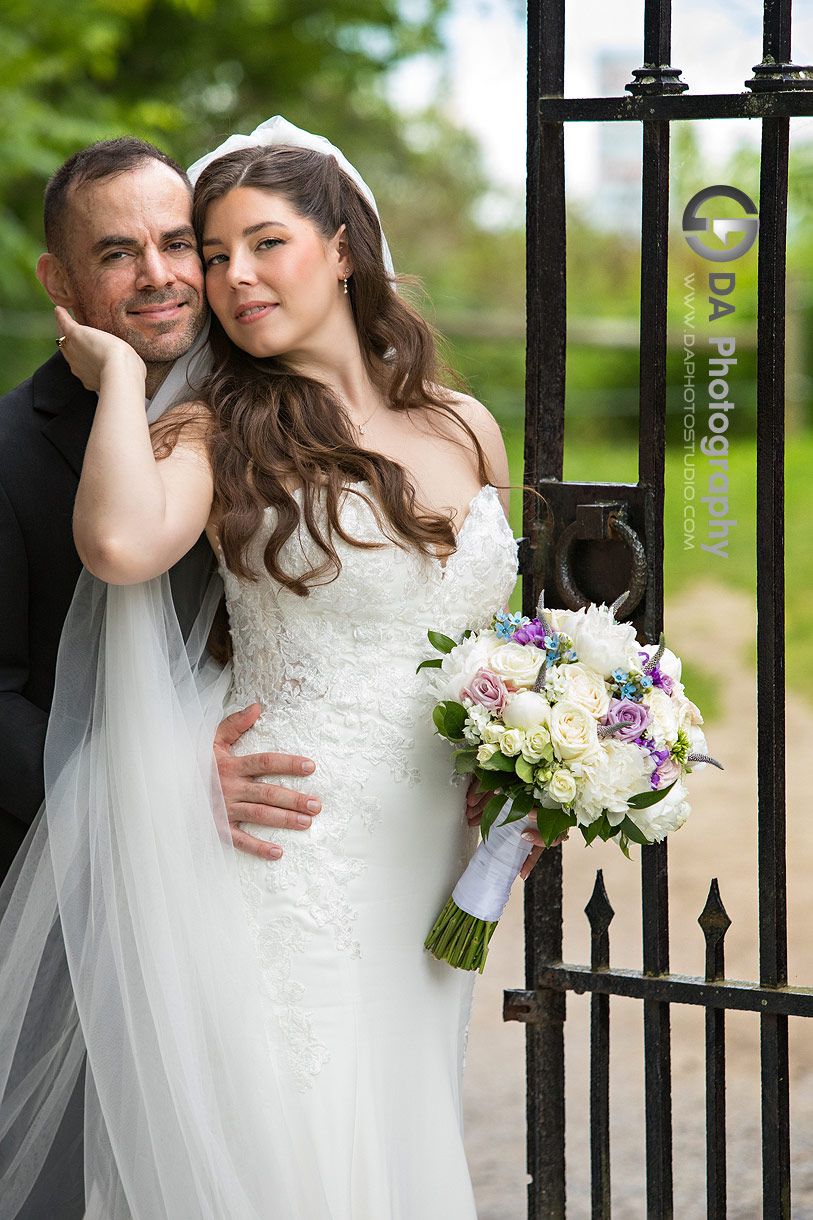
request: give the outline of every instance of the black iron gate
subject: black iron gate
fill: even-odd
[[[528,347],[525,480],[542,494],[527,499],[522,554],[526,613],[531,614],[543,586],[549,605],[575,605],[580,589],[593,599],[611,601],[637,578],[641,597],[632,621],[647,640],[656,640],[661,630],[667,326],[667,263],[670,121],[745,117],[762,119],[758,282],[757,471],[760,508],[757,525],[759,892],[760,981],[725,981],[723,941],[729,923],[714,880],[700,921],[707,942],[704,978],[670,974],[666,843],[642,849],[643,970],[610,969],[608,929],[612,913],[599,872],[587,912],[593,939],[590,966],[562,963],[562,853],[545,852],[526,888],[526,990],[505,993],[505,1018],[527,1023],[529,1220],[565,1217],[565,1147],[564,1022],[567,990],[592,993],[590,1119],[593,1217],[610,1218],[609,1057],[610,996],[640,998],[644,1018],[647,1209],[648,1220],[667,1220],[673,1215],[670,1004],[694,1004],[706,1009],[707,1215],[716,1219],[726,1216],[725,1012],[734,1009],[758,1012],[761,1026],[763,1202],[764,1220],[790,1220],[789,1015],[813,1016],[813,990],[787,986],[784,752],[784,304],[789,118],[813,113],[813,70],[791,62],[791,0],[764,0],[764,54],[741,94],[693,96],[670,63],[671,0],[645,0],[644,65],[633,71],[627,97],[564,98],[565,0],[529,0],[528,204]],[[634,486],[563,483],[566,324],[564,126],[565,121],[640,121],[643,133],[641,262],[639,480]]]

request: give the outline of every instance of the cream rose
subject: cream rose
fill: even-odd
[[[501,724],[497,722],[491,722],[483,728],[482,737],[483,742],[490,745],[499,745],[507,729]]]
[[[545,654],[537,648],[509,642],[498,647],[492,654],[489,661],[489,669],[507,684],[527,689],[533,686]]]
[[[574,776],[565,768],[559,768],[553,775],[545,790],[545,795],[559,804],[563,805],[571,803],[576,796],[577,786]]]
[[[593,716],[580,705],[565,700],[554,705],[551,709],[550,736],[555,754],[561,760],[582,759],[595,753],[598,748],[597,723]]]
[[[538,692],[523,690],[511,696],[503,711],[502,718],[507,728],[520,728],[529,733],[541,726],[548,726],[550,722],[550,705],[545,697]]]
[[[648,727],[648,731],[656,745],[661,748],[673,746],[677,738],[678,725],[672,698],[659,688],[653,688],[647,694],[646,705],[652,716],[652,720]]]
[[[476,761],[481,764],[488,762],[495,754],[499,752],[499,747],[494,744],[483,744],[478,747]]]
[[[550,757],[550,735],[547,728],[541,726],[528,733],[522,746],[522,755],[528,763],[537,763],[546,757]]]
[[[507,730],[503,736],[499,748],[504,755],[515,756],[520,753],[524,742],[525,736],[522,730],[517,728],[513,728]]]
[[[687,698],[679,696],[676,701],[673,697],[673,704],[677,718],[678,728],[690,735],[692,729],[698,727],[704,723],[702,715],[696,705]]]
[[[567,697],[569,701],[583,707],[598,720],[608,711],[610,696],[603,678],[592,669],[580,662],[561,665],[558,669],[559,674],[564,678],[567,684]]]

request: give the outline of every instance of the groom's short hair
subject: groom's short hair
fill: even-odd
[[[67,254],[66,231],[66,220],[71,192],[88,183],[114,177],[132,170],[150,160],[156,160],[166,165],[178,174],[192,196],[192,187],[183,167],[172,158],[150,143],[134,137],[126,136],[96,143],[75,153],[56,171],[47,184],[44,200],[44,228],[47,249],[65,263]]]

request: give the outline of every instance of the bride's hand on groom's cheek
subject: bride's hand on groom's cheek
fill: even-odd
[[[254,704],[227,717],[219,725],[214,742],[214,752],[228,817],[233,845],[239,850],[268,859],[277,859],[283,854],[280,847],[243,830],[239,823],[252,823],[264,826],[306,831],[321,808],[321,802],[313,796],[278,785],[261,782],[258,776],[279,775],[301,776],[311,774],[315,769],[314,763],[305,757],[270,752],[240,756],[231,753],[230,748],[256,721],[262,710],[260,704]]]
[[[115,364],[126,370],[129,376],[146,376],[146,366],[132,347],[123,340],[104,331],[77,323],[66,309],[56,305],[55,314],[60,349],[72,372],[88,390],[100,390],[103,372]]]

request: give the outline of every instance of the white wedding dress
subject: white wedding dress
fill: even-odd
[[[233,677],[227,712],[260,701],[264,713],[234,747],[241,753],[280,751],[312,757],[317,771],[306,779],[278,781],[319,796],[324,807],[307,832],[246,828],[283,846],[284,856],[271,862],[241,853],[238,867],[270,1016],[284,1037],[293,1082],[305,1115],[315,1173],[328,1185],[331,1220],[472,1220],[476,1211],[461,1138],[461,1077],[474,976],[435,960],[422,945],[475,845],[464,816],[465,782],[453,775],[449,744],[433,733],[430,671],[415,672],[420,661],[435,654],[426,639],[429,627],[453,636],[486,626],[506,601],[516,578],[516,546],[494,488],[487,486],[473,499],[447,564],[385,540],[367,503],[350,487],[342,504],[342,523],[350,536],[383,544],[369,551],[334,540],[343,566],[338,578],[299,598],[269,578],[261,560],[271,521],[253,540],[248,555],[260,577],[254,584],[223,570],[234,648]],[[287,571],[306,571],[317,549],[304,531],[288,540],[280,560]],[[257,1131],[255,1152],[272,1166],[274,1151]]]

